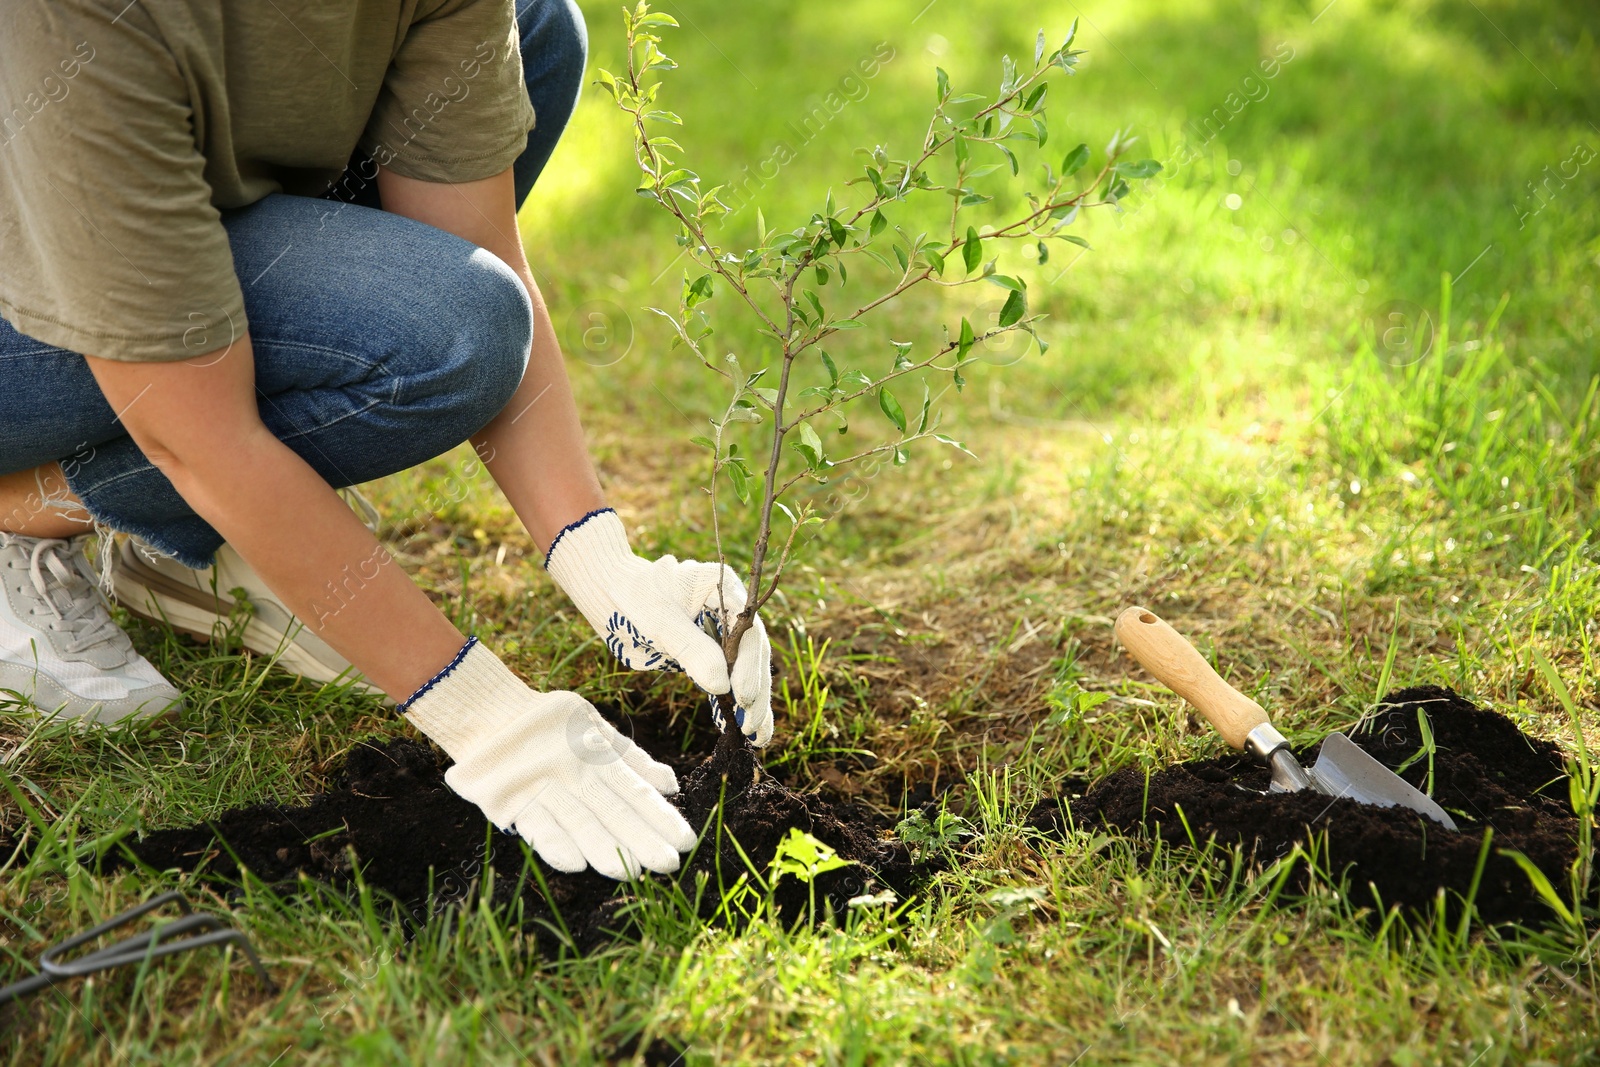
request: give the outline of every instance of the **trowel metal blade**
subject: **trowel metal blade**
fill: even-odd
[[[1309,772],[1315,786],[1321,792],[1379,806],[1404,806],[1425,815],[1451,830],[1459,829],[1453,819],[1431,798],[1402,779],[1340,732],[1333,732],[1325,738],[1316,762]]]

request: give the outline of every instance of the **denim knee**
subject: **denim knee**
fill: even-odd
[[[526,369],[532,337],[533,309],[527,292],[515,272],[499,258],[481,249],[469,256],[456,291],[440,303],[449,308],[449,320],[440,322],[452,335],[446,348],[448,363],[441,385],[449,392],[456,430],[475,434],[505,408],[520,385]]]

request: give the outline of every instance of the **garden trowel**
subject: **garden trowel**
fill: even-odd
[[[1326,736],[1315,764],[1308,770],[1295,759],[1285,738],[1274,728],[1262,706],[1225,682],[1186,639],[1147,608],[1127,607],[1115,620],[1114,629],[1119,641],[1145,669],[1194,706],[1234,749],[1245,750],[1270,768],[1272,776],[1269,792],[1294,792],[1308,789],[1383,807],[1401,806],[1412,809],[1455,831],[1456,823],[1438,804],[1372,757],[1339,731]]]

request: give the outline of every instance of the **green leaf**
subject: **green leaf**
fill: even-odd
[[[1091,248],[1090,243],[1082,237],[1071,234],[1059,234],[1058,237],[1063,240],[1087,249]]]
[[[713,440],[704,436],[695,436],[690,439],[690,443],[710,449],[715,450],[716,446]]]
[[[973,329],[968,319],[963,317],[961,324],[956,352],[958,362],[963,361],[974,343],[975,337]]]
[[[1014,324],[1024,317],[1027,311],[1027,301],[1024,292],[1020,289],[1014,289],[1009,294],[999,314],[998,325],[1003,328]]]
[[[943,254],[930,247],[923,249],[923,253],[927,258],[937,273],[942,274],[945,268],[945,259]]]
[[[963,247],[963,258],[966,269],[969,273],[975,270],[980,266],[982,259],[982,241],[975,227],[969,226]]]
[[[907,270],[909,266],[908,258],[902,246],[896,244],[893,249],[894,254],[903,272]],[[654,195],[649,193],[646,190],[646,195]]]
[[[659,12],[652,12],[635,19],[633,24],[636,29],[658,25],[676,28],[680,25],[672,16]]]
[[[888,224],[887,220],[881,211],[875,210],[870,222],[869,231],[869,237],[875,237],[885,229]]]
[[[906,416],[902,406],[886,387],[879,390],[878,395],[880,407],[893,424],[904,434],[907,424]]]
[[[985,280],[1000,287],[1013,291],[1023,291],[1025,287],[1022,282],[1013,277],[999,274],[992,274],[987,276]]]
[[[938,94],[937,97],[937,102],[942,103],[946,101],[950,95],[951,88],[948,73],[941,68],[936,67],[936,77]]]
[[[839,858],[833,849],[810,834],[795,827],[790,829],[788,836],[780,842],[769,865],[776,879],[789,874],[804,883],[810,883],[821,873],[849,866],[853,862]]]
[[[814,291],[806,289],[803,294],[815,310],[819,322],[826,318],[822,303]]]
[[[864,324],[858,320],[852,319],[843,319],[831,323],[830,325],[833,329],[840,330],[851,330],[863,328]]]
[[[952,447],[975,459],[978,458],[960,442],[940,433],[935,433],[931,435],[935,440]]]
[[[965,165],[969,160],[969,152],[965,138],[958,133],[952,137],[953,145],[954,157],[959,167]]]
[[[691,282],[686,279],[683,292],[683,302],[687,308],[693,308],[700,303],[711,298],[714,294],[713,285],[713,275],[705,274]]]
[[[824,350],[819,350],[821,359],[830,376],[831,385],[837,386],[840,375],[837,367],[830,355]]]
[[[1002,144],[996,143],[995,146],[1006,158],[1010,164],[1011,170],[1014,177],[1019,173],[1019,163],[1014,153],[1006,146]]]
[[[921,406],[916,434],[922,434],[926,432],[930,418],[932,399],[931,392],[925,380],[924,383],[924,395]]]
[[[1067,153],[1062,164],[1062,176],[1069,176],[1076,173],[1086,165],[1090,156],[1090,150],[1086,144],[1081,143]]]
[[[1146,179],[1152,177],[1162,169],[1162,165],[1154,159],[1144,159],[1134,162],[1122,162],[1115,165],[1115,172],[1123,177],[1133,179]]]
[[[818,263],[814,267],[816,280],[819,285],[826,285],[829,278],[829,273],[825,265]]]
[[[750,504],[750,483],[751,477],[748,471],[743,468],[742,461],[737,462],[729,461],[723,468],[727,473],[732,484],[735,494],[742,503]]]
[[[896,355],[892,369],[897,372],[911,367],[912,363],[908,356],[909,350],[913,347],[913,342],[890,341],[896,351]]]
[[[794,446],[807,461],[808,467],[814,469],[822,465],[823,459],[823,448],[820,438],[809,422],[802,422],[799,427],[800,439]]]
[[[1037,242],[1036,248],[1037,256],[1037,262],[1042,265],[1047,263],[1049,259],[1049,249],[1043,240]]]

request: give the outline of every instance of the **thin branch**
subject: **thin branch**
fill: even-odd
[[[950,342],[923,361],[891,372],[872,384],[813,408],[796,417],[786,429],[791,428],[816,416],[837,408],[877,390],[885,383],[923,369],[950,370],[959,368],[937,367],[936,361],[946,355],[960,349],[959,339]],[[1037,321],[1038,316],[1032,316],[1009,326],[994,328],[974,337],[973,347],[993,337],[1024,329],[1024,324]]]

